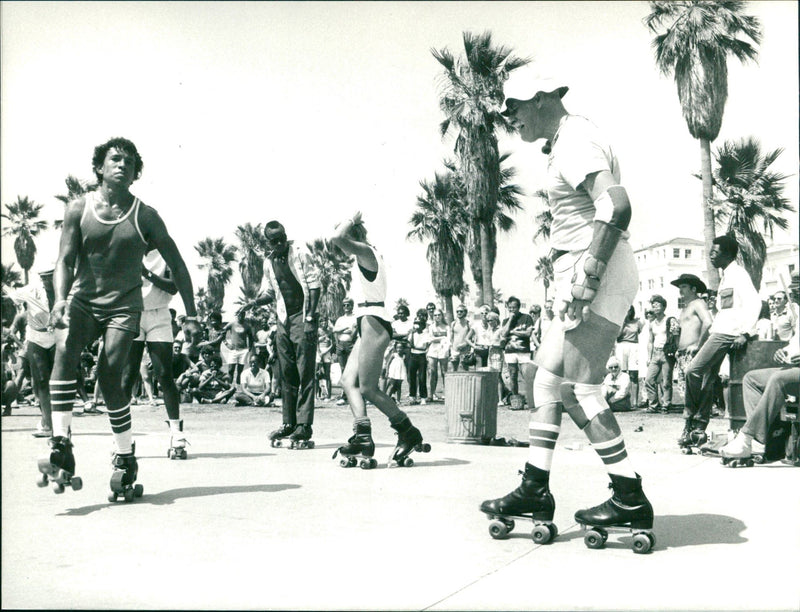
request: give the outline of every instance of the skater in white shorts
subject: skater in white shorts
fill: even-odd
[[[598,506],[576,512],[575,521],[601,530],[612,527],[624,527],[643,532],[634,535],[640,553],[654,544],[652,533],[653,510],[642,490],[642,482],[628,457],[623,436],[601,389],[606,364],[622,324],[638,289],[638,275],[633,251],[628,241],[631,206],[625,189],[620,183],[620,169],[614,151],[600,130],[586,118],[568,113],[561,100],[569,89],[561,83],[540,84],[526,67],[515,71],[505,88],[506,108],[502,113],[526,143],[545,139],[544,153],[548,154],[547,188],[553,217],[550,240],[554,275],[554,309],[558,316],[545,334],[535,360],[534,401],[529,428],[530,448],[521,486],[504,497],[483,502],[480,509],[491,517],[520,515],[547,523],[552,538],[557,532],[552,526],[555,503],[549,488],[550,469],[564,410],[584,432],[608,470],[614,495]]]

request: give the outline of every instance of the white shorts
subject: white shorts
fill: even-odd
[[[615,352],[615,356],[619,362],[621,371],[638,371],[639,367],[639,344],[632,342],[621,342],[616,344]]]
[[[140,332],[134,341],[158,343],[161,342],[172,344],[173,340],[173,335],[171,317],[168,306],[156,309],[146,310],[142,312],[140,323]]]
[[[508,352],[504,354],[504,359],[507,364],[529,363],[532,361],[530,352]]]
[[[247,358],[249,351],[247,348],[239,349],[232,349],[225,345],[224,340],[220,345],[220,354],[224,365],[232,365],[236,364],[247,365]]]
[[[628,241],[622,238],[618,244],[609,262],[596,296],[589,306],[591,311],[611,322],[621,326],[638,291],[638,271],[633,251]],[[563,301],[571,302],[572,279],[578,267],[582,267],[588,250],[571,251],[558,258],[553,264],[554,282],[554,309],[557,314]]]

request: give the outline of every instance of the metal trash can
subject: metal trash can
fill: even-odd
[[[734,351],[729,354],[730,366],[730,379],[728,385],[727,410],[730,420],[730,427],[734,430],[740,429],[745,423],[747,416],[744,408],[742,382],[744,375],[751,370],[766,368],[780,367],[773,359],[775,351],[787,345],[785,341],[774,341],[756,340],[747,343],[745,350]]]
[[[496,437],[499,372],[488,369],[480,369],[473,371],[464,371],[446,373],[445,378],[446,391],[445,396],[445,411],[448,443],[487,444]]]

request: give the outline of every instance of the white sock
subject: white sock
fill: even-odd
[[[132,429],[128,429],[120,433],[113,433],[114,439],[117,449],[117,453],[121,455],[127,455],[132,453]]]
[[[63,411],[52,411],[53,435],[55,437],[61,436],[69,438],[72,419],[72,411],[65,412]]]

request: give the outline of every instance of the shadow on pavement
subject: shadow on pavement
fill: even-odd
[[[470,461],[452,458],[448,458],[434,461],[426,461],[424,455],[421,453],[414,453],[410,456],[415,462],[412,469],[426,468],[429,467],[442,467],[462,465],[470,464]],[[391,469],[399,469],[394,467]],[[402,470],[406,468],[398,468]]]
[[[178,461],[188,461],[199,458],[248,458],[274,456],[276,453],[253,453],[233,452],[227,453],[223,452],[215,453],[193,453],[189,451],[186,460],[175,460]],[[156,455],[137,455],[137,459],[161,459],[165,457],[166,453]]]
[[[203,497],[217,495],[244,493],[273,493],[302,487],[301,485],[293,484],[274,484],[270,485],[243,485],[208,487],[192,487],[177,489],[172,489],[149,495],[146,489],[144,496],[130,503],[134,504],[167,505],[174,503],[177,499]],[[101,509],[119,505],[127,505],[125,501],[112,502],[70,509],[56,516],[84,516]]]
[[[746,529],[746,524],[738,518],[724,515],[712,514],[690,514],[686,515],[656,515],[654,525],[654,531],[658,540],[656,549],[713,544],[741,544],[749,540],[740,534]]]

